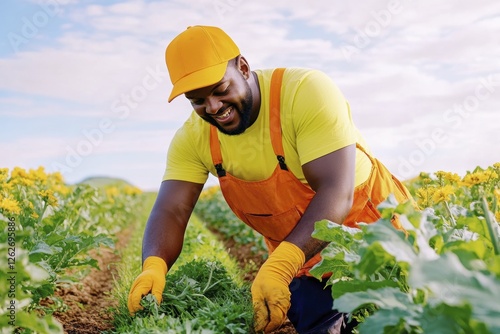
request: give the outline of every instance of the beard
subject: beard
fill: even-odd
[[[237,112],[239,116],[240,120],[239,124],[235,129],[228,131],[223,127],[215,120],[211,117],[203,117],[203,119],[213,125],[222,133],[228,135],[237,135],[242,133],[250,126],[251,118],[251,113],[253,102],[253,96],[249,85],[245,82],[247,86],[246,92],[244,97],[241,103],[241,109],[237,108],[233,104],[233,112]]]

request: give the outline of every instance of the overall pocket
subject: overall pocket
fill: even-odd
[[[293,229],[301,218],[301,214],[297,208],[294,207],[289,210],[276,215],[267,214],[243,213],[249,226],[253,228],[265,237],[273,241],[280,242],[284,240]]]

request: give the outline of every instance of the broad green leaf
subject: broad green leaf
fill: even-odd
[[[403,330],[403,328],[409,328],[411,323],[417,324],[413,320],[413,313],[408,309],[401,309],[398,308],[394,309],[383,309],[379,310],[374,314],[369,317],[357,327],[360,334],[398,334],[408,332]]]
[[[496,275],[496,277],[500,279],[500,255],[495,255],[497,256],[491,257],[491,258],[486,260],[486,264],[488,269],[491,273]]]
[[[413,320],[421,311],[421,306],[413,304],[409,295],[402,292],[397,288],[389,287],[385,287],[375,290],[370,289],[362,292],[347,293],[334,300],[334,304],[333,308],[342,312],[346,312],[350,313],[363,307],[372,304],[376,305],[378,309],[375,313],[367,318],[363,323],[358,326],[360,333],[380,334],[384,333],[384,328],[391,326],[395,326],[402,322],[409,324],[419,325]]]
[[[396,230],[388,220],[382,219],[376,223],[368,225],[364,237],[368,244],[379,243],[387,253],[393,256],[399,263],[399,261],[411,263],[417,258],[417,252],[409,242],[405,239],[404,234]]]
[[[417,320],[419,325],[422,329],[422,333],[429,334],[455,334],[460,332],[460,327],[464,327],[457,324],[456,318],[458,317],[464,321],[469,318],[463,313],[459,313],[457,307],[455,310],[456,313],[454,313],[455,317],[450,317],[447,313],[443,313],[442,308],[438,309],[431,307],[427,306],[423,308],[423,312]],[[470,313],[469,316],[470,319]]]
[[[479,219],[479,218],[475,216],[470,217],[460,216],[456,221],[456,227],[460,229],[467,229],[473,232],[477,233],[481,236],[487,236],[488,234],[484,219]]]
[[[312,235],[316,238],[331,242],[321,251],[322,261],[315,265],[310,272],[318,279],[327,273],[333,273],[329,280],[334,280],[345,276],[349,276],[350,263],[358,262],[360,258],[358,251],[360,245],[363,241],[360,237],[362,233],[360,229],[355,229],[333,223],[327,220],[323,220],[315,223],[315,229]]]
[[[375,290],[387,287],[397,288],[398,286],[397,282],[387,280],[381,281],[371,282],[362,280],[352,279],[354,280],[340,281],[336,282],[332,287],[332,296],[336,299],[346,293],[350,293],[371,290]]]
[[[351,243],[355,240],[355,236],[362,232],[361,230],[356,228],[351,228],[344,225],[340,225],[330,221],[326,220],[323,220],[316,222],[314,226],[315,228],[312,234],[313,237],[320,240],[332,242],[337,242],[342,244],[347,245]]]
[[[460,306],[450,306],[445,304],[441,304],[437,306],[432,306],[428,305],[424,308],[424,312],[421,319],[419,321],[424,333],[434,333],[438,334],[442,332],[445,333],[480,333],[484,334],[491,333],[482,323],[476,321],[471,318],[471,308],[469,304],[465,304]]]
[[[361,250],[362,256],[359,262],[355,267],[359,272],[361,278],[365,278],[373,274],[385,266],[387,263],[392,262],[394,263],[394,256],[386,251],[383,247],[381,243],[374,243],[365,248]]]
[[[380,309],[396,310],[397,309],[406,310],[412,303],[410,296],[402,292],[397,288],[385,287],[380,289],[374,290],[370,289],[365,291],[350,293],[345,294],[334,300],[334,309],[337,309],[342,312],[351,313],[366,304],[375,304]]]
[[[439,259],[432,261],[425,261],[420,259],[413,264],[410,270],[410,274],[409,281],[412,286],[418,288],[428,288],[432,294],[429,301],[435,304],[445,303],[452,306],[460,306],[466,303],[470,304],[472,308],[472,317],[488,325],[491,330],[500,332],[500,309],[498,302],[500,299],[500,280],[492,275],[487,275],[481,272],[471,271],[464,267],[457,256],[453,253],[447,253],[442,255]]]
[[[377,207],[377,208],[381,214],[382,218],[386,219],[390,219],[395,211],[399,204],[396,199],[394,195],[395,194],[390,194],[385,201],[381,202]]]
[[[32,330],[40,334],[53,334],[64,333],[62,325],[55,319],[51,316],[42,317],[38,317],[36,314],[32,314],[24,311],[17,311],[16,316],[16,325],[20,327]],[[5,328],[10,328],[14,331],[15,328],[0,321],[0,325]],[[4,315],[2,318],[7,319]]]
[[[328,281],[332,282],[343,277],[352,277],[351,271],[352,271],[350,264],[343,260],[343,254],[339,254],[335,257],[323,257],[322,260],[312,267],[309,273],[318,279],[320,279],[326,274],[331,274]]]

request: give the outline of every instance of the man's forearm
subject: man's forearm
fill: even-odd
[[[148,256],[158,256],[165,260],[165,261],[170,269],[179,255],[182,249],[185,228],[185,224],[179,222],[175,223],[175,217],[173,220],[160,213],[156,213],[153,211],[149,219],[144,233],[142,249],[142,258],[143,262]]]
[[[142,253],[143,262],[149,256],[158,256],[165,260],[170,269],[182,250],[184,235],[188,222],[203,186],[202,184],[198,184],[187,182],[171,180],[162,182],[157,198],[148,220],[144,234]]]
[[[328,245],[328,243],[311,237],[314,227],[315,222],[326,219],[336,223],[341,224],[351,209],[352,203],[352,195],[348,192],[336,189],[327,188],[325,189],[319,189],[311,201],[303,216],[291,233],[285,240],[293,243],[303,250],[307,261]]]

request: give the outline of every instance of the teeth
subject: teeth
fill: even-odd
[[[231,107],[227,109],[226,110],[223,114],[222,114],[218,116],[215,117],[217,118],[223,118],[227,117],[230,113],[232,109]]]

